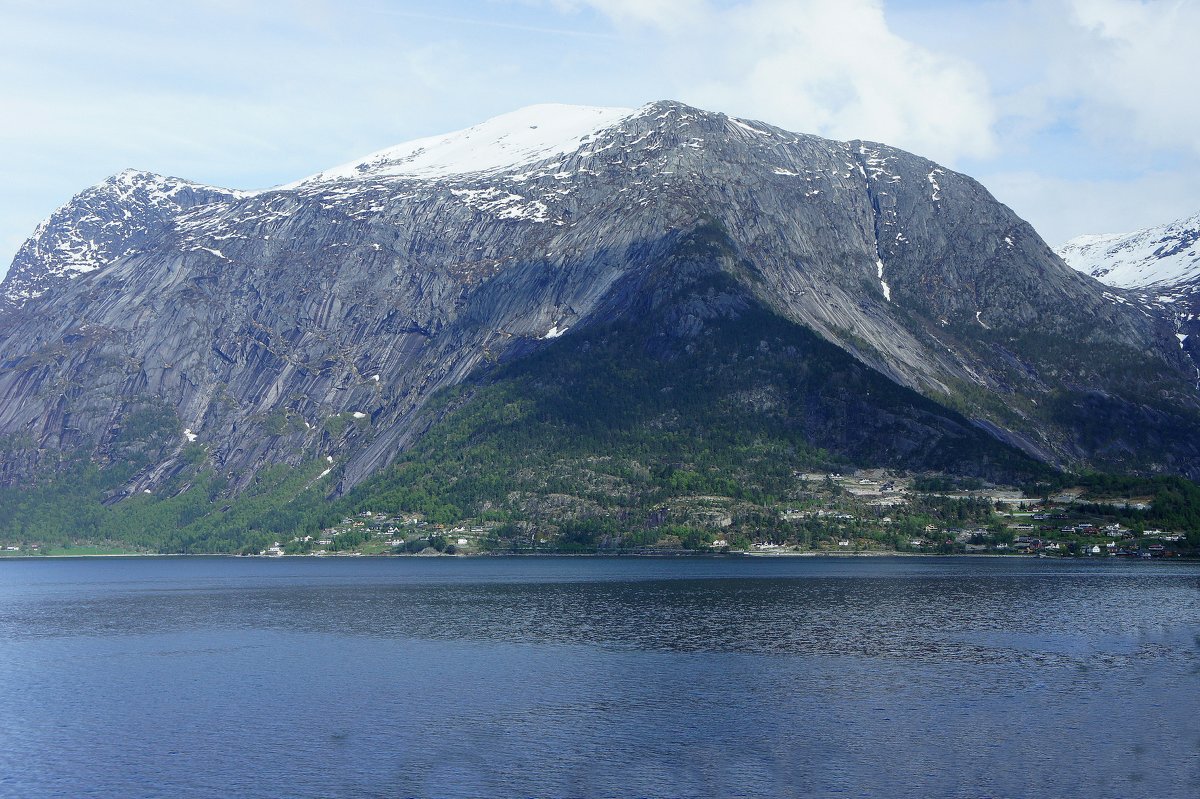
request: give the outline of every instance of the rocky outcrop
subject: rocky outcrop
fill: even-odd
[[[237,197],[241,193],[134,170],[126,170],[82,192],[40,224],[16,255],[0,290],[0,312],[19,307],[78,276],[101,268],[152,244],[170,227],[179,215],[196,207]]]
[[[64,206],[21,251],[41,254],[11,272],[3,287],[13,306],[0,315],[0,426],[5,482],[23,481],[73,451],[103,462],[121,457],[115,445],[133,414],[161,400],[176,414],[173,444],[162,446],[128,490],[152,490],[195,439],[237,488],[247,486],[263,465],[329,458],[345,462],[343,489],[373,473],[421,435],[429,421],[420,412],[433,393],[501,360],[515,358],[598,322],[635,312],[647,292],[670,290],[669,255],[682,245],[706,254],[773,312],[811,329],[886,376],[956,409],[1037,456],[1060,464],[1129,457],[1077,434],[1075,417],[1056,410],[1084,392],[1102,392],[1115,406],[1112,418],[1161,420],[1163,449],[1137,453],[1138,465],[1194,473],[1200,464],[1196,440],[1167,441],[1195,425],[1198,396],[1170,325],[1107,296],[1103,285],[1066,267],[1029,227],[972,180],[903,151],[865,142],[835,142],[666,102],[631,111],[537,107],[458,133],[401,147],[276,190],[242,194],[191,186],[104,205],[112,235],[81,261],[55,258],[56,241],[83,241],[94,194],[125,179],[120,175]],[[1147,405],[1155,414],[1119,413]]]

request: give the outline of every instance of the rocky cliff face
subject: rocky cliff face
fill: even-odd
[[[1030,228],[970,178],[884,144],[829,141],[663,101],[635,111],[541,106],[506,115],[466,131],[404,145],[278,189],[242,194],[124,173],[74,199],[34,233],[3,286],[10,307],[0,315],[0,478],[12,484],[57,466],[64,453],[86,453],[101,464],[120,457],[132,420],[170,417],[171,436],[126,490],[151,490],[189,459],[193,441],[204,446],[212,463],[243,487],[263,465],[326,458],[345,463],[343,489],[364,479],[420,436],[429,420],[420,412],[432,394],[500,361],[554,345],[556,338],[633,313],[671,284],[679,247],[716,265],[773,313],[812,330],[891,379],[961,411],[998,437],[1054,463],[1115,462],[1194,473],[1200,466],[1198,417],[1193,374],[1170,325],[1064,265]],[[673,317],[680,336],[697,323],[685,313]],[[122,196],[112,186],[141,185]]]

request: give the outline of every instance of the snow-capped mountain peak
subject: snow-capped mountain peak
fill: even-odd
[[[347,179],[368,179],[384,177],[405,177],[423,179],[440,179],[462,175],[491,173],[508,170],[574,152],[598,133],[640,113],[635,109],[551,104],[541,104],[522,108],[459,131],[414,140],[381,150],[356,161],[329,169],[284,187]]]
[[[242,198],[247,194],[135,169],[126,169],[81,192],[55,211],[39,225],[17,253],[0,292],[0,308],[17,307],[43,294],[55,285],[108,265],[156,237],[183,211],[213,202]]]
[[[233,197],[249,196],[254,193],[223,188],[183,179],[130,168],[121,171],[111,176],[101,183],[101,187],[110,187],[117,196],[123,199],[139,198],[144,202],[159,204],[189,204],[179,202],[180,192],[196,192]]]
[[[1171,287],[1200,280],[1200,213],[1177,221],[1127,234],[1086,235],[1075,238],[1058,248],[1057,252],[1069,265],[1110,285],[1123,288]]]

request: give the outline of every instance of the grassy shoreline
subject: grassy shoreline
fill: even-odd
[[[840,552],[809,551],[799,552],[698,552],[642,552],[491,552],[451,554],[389,553],[362,554],[348,553],[261,555],[246,555],[235,553],[153,553],[17,554],[13,553],[0,555],[0,560],[26,561],[77,559],[124,558],[228,558],[263,560],[332,559],[432,559],[480,559],[545,557],[554,558],[645,558],[659,559],[682,558],[710,559],[715,558],[769,559],[784,558],[870,558],[1005,559],[1051,559],[1065,561],[1136,561],[1147,560],[1173,562],[1196,561],[1199,557],[1188,555],[1148,559],[1099,555],[1053,555],[1043,556],[1014,553],[956,553],[880,551]]]

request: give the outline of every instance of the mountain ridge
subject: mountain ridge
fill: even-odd
[[[124,485],[125,495],[153,491],[186,468],[194,443],[237,492],[271,464],[295,465],[327,457],[344,464],[339,492],[351,489],[393,461],[429,429],[422,412],[432,396],[502,362],[522,357],[593,326],[638,313],[644,299],[684,276],[661,273],[680,240],[733,275],[770,311],[809,330],[889,379],[962,413],[991,434],[1052,465],[1134,462],[1138,468],[1196,473],[1200,452],[1180,430],[1196,429],[1197,399],[1169,323],[1112,300],[1105,287],[1066,267],[1030,227],[970,178],[912,154],[871,142],[836,142],[664,101],[651,104],[583,137],[554,131],[548,157],[495,170],[424,176],[367,168],[254,192],[230,192],[187,205],[153,204],[112,242],[113,260],[63,278],[0,315],[1,480],[13,485],[54,468],[71,452],[108,465],[122,458],[127,420],[169,409],[172,439],[154,442],[148,465]],[[1102,441],[1084,427],[1091,407],[1103,407],[1112,428]],[[57,230],[87,223],[86,202],[78,219],[60,219]]]
[[[1110,285],[1125,288],[1166,288],[1200,280],[1200,213],[1165,224],[1150,227],[1126,234],[1093,234],[1075,237],[1055,250],[1070,266]]]

